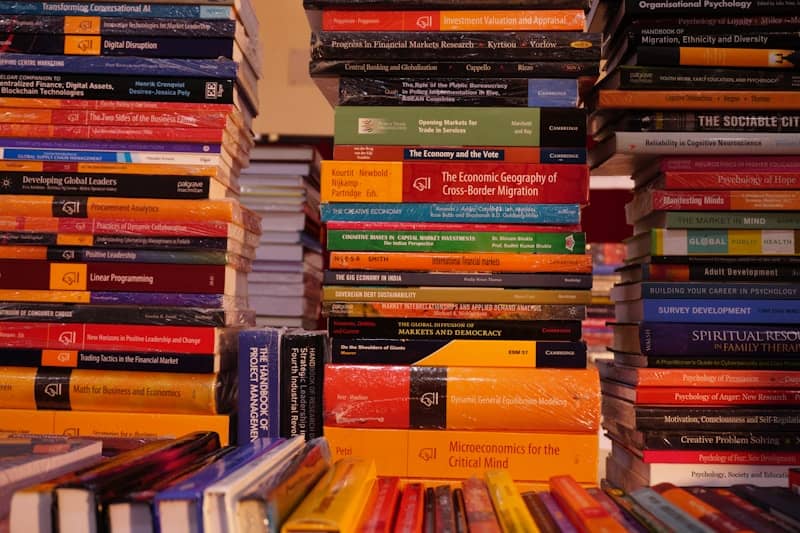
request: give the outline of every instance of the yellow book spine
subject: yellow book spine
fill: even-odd
[[[333,466],[317,484],[281,528],[281,533],[306,533],[314,531],[336,533],[355,533],[376,476],[375,463],[370,459],[352,457],[339,460]]]
[[[347,428],[324,426],[324,433],[330,444],[333,458],[366,457],[375,460],[377,475],[419,479],[466,479],[490,469],[506,469],[516,482],[543,486],[550,477],[567,472],[580,483],[596,483],[599,439],[597,433],[565,433],[428,430],[410,430]]]
[[[504,533],[536,533],[540,531],[527,509],[519,491],[508,472],[504,470],[490,470],[485,473],[485,479],[494,507],[499,522]]]

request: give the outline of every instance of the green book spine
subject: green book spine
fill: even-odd
[[[358,230],[329,230],[327,234],[327,245],[329,250],[346,251],[393,251],[458,252],[489,252],[551,254],[584,254],[586,250],[585,232],[503,232],[493,233],[489,232],[455,231],[428,232],[424,231],[380,231]]]
[[[570,108],[437,107],[431,106],[339,106],[335,108],[334,123],[334,144],[461,146],[513,146],[586,147],[586,110]]]

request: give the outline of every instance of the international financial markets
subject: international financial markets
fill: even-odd
[[[50,12],[61,14],[65,12],[72,12],[86,14],[101,14],[114,13],[137,14],[152,13],[152,5],[148,3],[129,4],[121,3],[92,3],[84,4],[69,2],[42,2],[42,11],[46,14]]]

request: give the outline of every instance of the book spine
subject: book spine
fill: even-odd
[[[336,221],[325,224],[328,230],[371,231],[459,231],[482,232],[523,232],[527,233],[554,232],[567,232],[580,231],[581,227],[577,224],[554,225],[534,224],[489,224],[430,222],[358,222]],[[2,229],[4,220],[0,215],[0,229]],[[9,223],[15,223],[16,216]]]
[[[663,172],[672,171],[713,172],[765,172],[769,171],[778,172],[796,171],[800,166],[800,158],[793,156],[768,156],[756,158],[749,156],[673,156],[659,160],[658,169]]]
[[[463,304],[441,303],[391,302],[323,302],[323,314],[327,316],[350,317],[432,318],[447,319],[508,319],[531,320],[569,320],[582,319],[586,314],[586,306],[579,305],[549,304],[545,305],[533,304]]]
[[[727,30],[723,27],[718,27],[712,32],[702,33],[696,28],[690,27],[680,34],[668,31],[678,28],[667,28],[663,34],[658,34],[639,27],[633,27],[627,33],[630,45],[648,47],[703,47],[712,48],[745,47],[753,49],[783,49],[795,47],[796,41],[796,35],[792,33],[779,31],[775,28],[765,28],[760,32]]]
[[[433,487],[434,493],[434,528],[437,533],[455,532],[456,524],[455,510],[454,508],[452,491],[450,485],[445,484]]]
[[[523,32],[477,32],[473,31],[458,34],[431,32],[338,32],[311,31],[311,60],[344,59],[448,59],[463,60],[467,58],[475,60],[551,60],[584,61],[599,60],[600,50],[600,35],[596,33],[550,31],[538,32],[529,31]]]
[[[394,272],[388,271],[346,271],[324,270],[322,284],[339,285],[350,285],[379,284],[385,286],[424,286],[457,287],[462,286],[520,288],[553,288],[574,289],[578,290],[591,288],[592,279],[590,275],[543,273],[524,274],[504,273],[492,275],[487,274],[411,272],[403,271]]]
[[[745,431],[773,431],[777,430],[786,431],[797,431],[800,426],[800,418],[795,410],[784,410],[748,408],[736,408],[736,414],[731,414],[730,409],[726,410],[720,407],[698,408],[685,407],[681,409],[677,415],[674,407],[654,407],[650,408],[636,407],[636,427],[644,431],[651,430],[666,430]],[[604,407],[608,402],[604,401]]]
[[[800,288],[793,284],[783,283],[768,284],[750,283],[743,283],[727,284],[711,282],[705,283],[679,282],[641,282],[641,298],[646,299],[701,299],[724,300],[733,299],[752,300],[769,298],[775,300],[800,298]]]
[[[692,356],[688,358],[664,356],[643,356],[645,362],[638,361],[634,364],[644,364],[652,368],[680,368],[689,367],[694,368],[756,370],[785,370],[789,371],[800,370],[800,362],[792,359],[772,356],[752,357],[733,357],[725,358]]]
[[[793,50],[786,50],[782,53],[775,54],[768,49],[748,48],[730,48],[694,46],[638,46],[637,51],[637,61],[642,64],[664,66],[724,67],[741,68],[777,68],[791,69],[796,67],[792,60],[792,55],[797,53]]]
[[[247,325],[254,319],[254,313],[249,310],[227,310],[207,308],[174,306],[136,306],[70,305],[51,303],[3,302],[0,306],[0,321],[82,323],[112,324],[117,323],[145,325],[198,326],[220,327],[238,325],[242,326]]]
[[[581,335],[581,321],[569,321],[477,320],[473,321],[461,320],[444,320],[432,321],[428,319],[394,319],[388,318],[348,319],[332,317],[328,321],[329,334],[333,337],[342,338],[444,338],[449,339],[462,338],[525,339],[567,341],[578,341]]]
[[[462,303],[530,303],[553,304],[557,303],[586,304],[591,303],[591,291],[582,291],[543,289],[498,289],[490,288],[478,289],[427,287],[410,287],[399,289],[366,286],[344,287],[329,285],[322,288],[322,299],[328,301],[410,301],[434,303],[439,302]]]
[[[797,350],[797,344],[800,339],[800,331],[793,326],[778,327],[743,325],[691,325],[660,323],[653,324],[644,323],[640,324],[640,343],[643,355],[667,355],[675,353],[706,356],[734,353],[744,356],[764,355],[769,356],[792,353]]]
[[[466,0],[458,5],[484,9],[507,9],[511,8],[546,9],[588,9],[588,4],[583,0],[572,0],[555,2],[551,0]],[[351,0],[347,2],[340,0],[304,0],[304,8],[341,8],[346,5],[350,8],[373,8],[386,6],[379,0]],[[449,9],[453,7],[453,0],[394,0],[393,5],[400,9]]]
[[[322,11],[321,30],[326,31],[365,32],[370,31],[390,32],[445,31],[582,31],[585,23],[585,13],[581,10],[479,10],[442,10],[426,11],[368,10],[356,12],[347,10],[327,9]]]
[[[795,229],[800,222],[800,216],[790,212],[768,212],[764,211],[752,212],[693,212],[665,211],[665,227],[686,228],[731,227],[739,227],[745,229],[756,229],[760,228],[771,229]]]
[[[220,200],[179,200],[108,198],[85,197],[67,198],[48,196],[17,195],[8,197],[4,202],[4,215],[50,217],[117,219],[122,215],[131,220],[144,221],[167,220],[192,222],[198,219],[232,222],[248,227],[250,223],[245,223],[245,214],[240,207],[232,202]]]
[[[439,429],[530,430],[533,426],[542,431],[594,431],[598,424],[597,385],[595,372],[590,370],[494,368],[447,367],[340,365],[328,365],[325,370],[324,403],[326,425],[410,429]],[[346,391],[360,387],[358,402],[352,401]],[[528,373],[531,379],[521,380],[521,373]],[[385,397],[396,399],[388,406]]]
[[[572,523],[581,531],[602,531],[622,533],[627,530],[610,515],[600,503],[596,500],[579,484],[569,475],[552,476],[549,481],[550,492],[561,505],[568,515]]]
[[[632,1],[625,1],[625,10],[632,15],[640,15],[645,14],[650,17],[660,17],[672,15],[683,17],[708,16],[708,7],[695,2],[686,2],[679,5],[668,4],[664,5],[652,4],[642,4]],[[734,17],[760,15],[781,15],[785,12],[782,6],[776,6],[767,0],[754,0],[750,3],[744,4],[727,4],[713,7],[714,16]],[[800,7],[796,0],[789,0],[787,7]]]
[[[136,76],[132,75],[109,77],[104,77],[102,83],[98,83],[96,75],[80,74],[62,74],[48,73],[36,74],[0,72],[0,89],[5,96],[24,98],[28,100],[28,106],[33,105],[34,99],[57,96],[91,100],[137,100],[156,99],[161,102],[178,102],[217,103],[234,104],[235,80],[208,78],[175,77],[156,79],[150,76]],[[163,91],[158,84],[169,84],[171,88]]]
[[[181,351],[185,353],[202,354],[217,353],[225,338],[225,331],[217,328],[188,326],[113,324],[38,322],[22,322],[2,321],[4,346],[11,348],[36,348],[76,350],[117,350],[124,346],[124,350],[150,352],[170,352]]]
[[[68,304],[136,305],[149,306],[180,306],[218,308],[229,306],[236,306],[243,307],[243,303],[240,299],[220,294],[182,293],[127,292],[118,291],[95,292],[71,290],[38,290],[0,289],[0,300],[11,302],[53,303]]]
[[[400,479],[397,477],[389,477],[387,478],[378,478],[373,486],[371,494],[359,526],[359,531],[366,533],[391,533],[396,507],[400,494]]]
[[[587,360],[586,346],[583,342],[567,341],[536,341],[524,340],[504,341],[493,339],[459,339],[437,340],[429,339],[345,338],[337,337],[332,340],[332,362],[341,364],[380,365],[386,364],[399,365],[470,367],[485,367],[497,366],[521,368],[585,368]]]
[[[748,465],[793,465],[797,463],[800,455],[792,451],[782,452],[728,451],[715,450],[709,452],[689,450],[683,451],[673,450],[642,450],[642,460],[646,463],[693,464],[725,464]]]
[[[787,494],[770,490],[762,490],[758,484],[745,482],[740,484],[735,484],[730,487],[730,490],[741,497],[746,498],[755,505],[765,511],[780,522],[785,524],[788,528],[798,528],[798,516],[797,509],[793,508],[793,498],[791,493]],[[783,486],[787,485],[788,475],[784,475],[784,481]]]
[[[586,489],[590,496],[599,502],[603,507],[616,521],[624,526],[627,530],[639,533],[646,533],[648,530],[640,523],[626,510],[618,506],[610,496],[600,488],[594,487],[590,487]]]
[[[189,251],[193,249],[202,249],[210,251],[224,251],[229,250],[239,252],[240,255],[247,253],[242,245],[235,245],[229,240],[225,238],[207,237],[138,237],[111,235],[94,235],[91,240],[91,244],[94,248],[103,247],[143,249],[178,249],[175,251]],[[57,241],[61,241],[60,236],[56,235]],[[217,256],[209,255],[208,260]],[[187,260],[192,255],[180,254],[187,255]],[[224,261],[231,261],[227,257]],[[205,257],[201,255],[197,259]]]
[[[0,361],[4,366],[21,367],[56,367],[103,371],[166,372],[204,374],[221,371],[222,358],[215,354],[188,354],[184,352],[141,352],[132,350],[118,351],[55,349],[18,349],[9,347],[0,349]]]
[[[76,110],[37,108],[7,108],[2,111],[2,120],[7,124],[71,125],[86,126],[90,125],[107,126],[176,127],[185,128],[226,128],[235,115],[224,111],[200,113],[192,113],[180,110],[174,111],[155,111],[149,110],[141,111],[117,112],[101,110]],[[4,19],[0,17],[0,23]]]
[[[144,373],[132,381],[126,373],[44,367],[40,368],[4,367],[2,377],[4,393],[2,403],[3,409],[45,409],[87,411],[126,411],[181,414],[218,414],[231,407],[225,402],[219,403],[220,376],[213,374]]]
[[[708,533],[713,530],[697,521],[684,511],[672,504],[657,492],[647,486],[633,491],[629,493],[630,497],[659,520],[668,526],[679,531],[690,531],[696,533]]]
[[[118,6],[111,5],[104,2],[88,5],[75,2],[68,2],[54,3],[42,1],[14,1],[0,8],[0,13],[12,15],[90,16],[154,18],[203,19],[235,19],[235,12],[232,7],[219,5],[166,5],[152,4],[148,2],[126,2]]]
[[[793,154],[793,135],[788,133],[715,132],[667,132],[617,131],[615,135],[619,152],[630,154],[672,154],[677,150],[685,154],[724,154],[739,153],[744,147],[750,154]]]
[[[558,77],[597,76],[599,70],[598,61],[538,61],[530,60],[508,61],[451,61],[446,63],[434,60],[421,60],[408,61],[388,59],[373,60],[357,59],[332,59],[328,60],[311,60],[309,70],[312,77],[358,76],[363,75],[411,77],[425,78],[446,76],[451,77],[474,77],[478,75],[485,75],[491,77],[518,77],[522,78],[539,77]]]
[[[558,527],[540,498],[538,493],[534,491],[528,491],[520,493],[529,512],[533,518],[537,526],[542,533],[559,533]]]
[[[457,146],[486,145],[545,147],[585,147],[586,123],[586,111],[581,109],[561,108],[471,108],[467,107],[395,106],[384,107],[364,106],[337,106],[334,112],[334,136],[336,144],[361,144],[365,142],[382,145],[453,145]]]
[[[437,81],[424,78],[372,78],[340,77],[338,88],[338,105],[449,105],[472,106],[533,107],[577,107],[580,99],[581,82],[575,79],[561,78],[526,78],[488,79],[484,80],[475,78],[455,79],[448,81]]]
[[[280,422],[279,357],[279,350],[281,331],[272,327],[255,330],[245,330],[238,333],[238,389],[237,422],[237,443],[241,445],[263,437],[276,438],[280,436],[279,420]]]
[[[774,264],[770,265],[758,264],[743,264],[739,266],[728,266],[709,264],[674,265],[666,264],[657,264],[649,265],[647,269],[647,278],[654,281],[709,281],[724,282],[769,282],[773,283],[792,282],[800,278],[800,273],[794,265],[788,265]]]
[[[480,163],[388,162],[323,161],[321,167],[321,202],[349,202],[390,203],[401,202],[474,203],[482,201],[501,203],[514,203],[585,204],[588,200],[588,168],[584,165],[553,165],[510,163]]]
[[[791,133],[800,131],[800,114],[794,113],[781,114],[752,112],[748,113],[724,112],[651,112],[624,117],[617,127],[622,130],[629,131],[668,131],[691,132],[732,132]]]
[[[126,249],[108,249],[100,247],[42,246],[27,245],[23,246],[6,246],[0,245],[0,258],[5,259],[30,260],[44,260],[70,262],[74,261],[92,264],[96,262],[111,263],[150,263],[173,264],[202,265],[216,265],[235,264],[236,257],[223,251],[215,250],[206,251],[184,250],[148,250]],[[66,244],[83,244],[85,239],[78,238],[78,242],[71,242],[67,236],[59,236],[56,240]]]
[[[394,531],[398,533],[418,533],[422,531],[423,525],[424,495],[425,486],[421,483],[410,482],[405,485],[403,489],[400,497]]]
[[[793,389],[760,389],[756,390],[739,388],[709,389],[684,389],[648,387],[636,387],[636,404],[664,405],[707,405],[711,406],[722,405],[760,405],[787,406],[795,404],[800,398],[800,391]]]
[[[650,254],[655,255],[698,255],[702,254],[715,255],[798,255],[798,230],[782,230],[702,229],[670,229],[656,228],[651,231],[651,241]]]
[[[663,178],[658,182],[663,189],[694,189],[699,190],[728,189],[732,188],[741,189],[790,189],[800,187],[800,179],[795,172],[780,172],[772,171],[760,172],[756,171],[731,173],[713,172],[692,172],[668,171],[663,173]]]
[[[598,98],[598,107],[611,109],[616,108],[636,109],[689,110],[731,110],[738,111],[753,110],[757,111],[772,110],[781,110],[792,111],[800,109],[800,99],[795,91],[753,91],[669,90],[600,90]]]
[[[576,204],[498,204],[490,206],[478,203],[470,204],[426,204],[418,203],[380,204],[346,203],[329,204],[323,203],[320,207],[322,222],[348,220],[354,221],[443,222],[492,223],[496,222],[528,224],[569,224],[578,223],[580,219],[580,206]]]
[[[243,236],[243,229],[224,222],[216,221],[194,222],[176,222],[167,220],[147,221],[141,221],[126,219],[112,219],[108,220],[96,219],[75,219],[52,217],[0,216],[0,229],[9,231],[30,232],[70,233],[100,235],[122,235],[130,237],[153,236],[186,237],[192,236],[209,237],[224,237],[242,239],[237,237]]]
[[[486,472],[484,476],[486,483],[499,522],[504,531],[527,531],[535,533],[539,531],[522,498],[508,471],[492,469]]]
[[[609,485],[608,480],[602,480],[603,490],[608,497],[622,510],[630,515],[637,525],[638,524],[646,531],[661,531],[666,529],[666,525],[659,520],[626,494],[623,490]]]
[[[577,533],[578,531],[568,518],[564,511],[550,491],[542,491],[537,494],[542,503],[549,515],[557,525],[557,530],[566,533]]]
[[[591,255],[550,254],[504,254],[500,253],[462,254],[452,253],[440,254],[424,252],[417,253],[407,252],[335,252],[330,253],[330,268],[337,270],[369,270],[379,268],[383,270],[400,270],[461,272],[478,270],[494,272],[538,272],[542,271],[570,273],[591,273]]]
[[[70,173],[147,174],[205,176],[214,177],[226,182],[231,180],[230,174],[226,169],[208,164],[185,165],[179,164],[127,163],[102,163],[51,161],[32,161],[7,159],[0,162],[0,171],[7,172],[37,172]],[[35,219],[40,217],[25,217]]]
[[[99,125],[59,124],[3,123],[0,126],[0,134],[5,138],[43,138],[93,140],[140,140],[145,141],[155,138],[161,139],[166,142],[173,141],[181,141],[197,143],[222,143],[227,134],[222,128],[200,128],[132,126],[124,125]]]
[[[1,279],[9,281],[0,283],[0,289],[90,291],[164,292],[183,293],[224,294],[226,287],[226,267],[215,265],[194,265],[134,263],[60,263],[37,260],[15,260],[0,260]]]
[[[477,477],[470,477],[462,481],[462,487],[467,525],[470,531],[477,533],[501,533],[501,528],[494,510],[491,498],[485,481]]]
[[[793,300],[733,300],[722,302],[711,302],[701,299],[684,299],[680,300],[660,299],[647,299],[642,301],[642,320],[655,322],[708,323],[726,322],[731,323],[755,323],[794,324],[798,322],[798,304]]]
[[[175,199],[209,199],[212,179],[207,176],[151,175],[125,174],[121,175],[87,174],[22,173],[3,172],[4,184],[8,183],[8,187],[4,186],[0,194],[19,195],[27,194],[40,195],[83,196],[87,195],[100,196],[118,196]]]
[[[686,464],[666,464],[652,463],[647,466],[650,470],[650,483],[654,485],[663,482],[668,482],[680,486],[702,485],[708,487],[730,487],[731,479],[735,479],[762,487],[767,487],[786,484],[787,479],[788,465],[748,465],[726,464],[719,465],[713,464],[694,465]],[[687,529],[678,529],[683,532]]]
[[[343,144],[334,144],[333,159],[341,161],[368,161],[441,162],[466,161],[504,163],[548,164],[586,164],[586,148],[547,148],[514,146],[508,147],[432,147],[391,145]]]
[[[751,388],[792,388],[800,385],[800,373],[788,372],[777,372],[766,370],[697,370],[689,368],[669,370],[660,370],[644,368],[636,368],[629,377],[625,371],[616,372],[613,366],[606,372],[607,366],[599,366],[602,377],[606,377],[634,385],[638,387],[682,387],[686,388],[697,387],[715,387],[726,388],[745,385]]]
[[[620,74],[619,88],[623,90],[650,89],[665,90],[697,89],[710,90],[771,90],[786,91],[800,89],[800,83],[791,72],[759,70],[746,70],[705,68],[701,70],[694,68],[653,67],[645,66],[629,67],[621,66],[618,70]]]
[[[40,410],[18,409],[0,409],[0,414],[4,421],[4,425],[11,433],[30,434],[50,434],[61,435],[78,428],[82,436],[102,438],[153,439],[176,438],[201,428],[218,433],[222,447],[230,444],[230,417],[225,415],[170,414],[165,411],[154,413],[136,412],[87,411]]]
[[[526,253],[584,254],[586,251],[585,232],[549,232],[537,233],[499,232],[490,234],[483,232],[451,231],[424,232],[420,231],[369,231],[328,229],[326,236],[327,249],[333,251],[409,251],[479,253],[483,252]]]
[[[793,443],[797,437],[793,432],[782,433],[765,431],[739,432],[687,432],[675,431],[673,432],[647,432],[643,434],[643,445],[649,450],[680,450],[695,451],[702,450],[715,451],[724,450],[749,452],[753,450],[790,452],[794,450]]]

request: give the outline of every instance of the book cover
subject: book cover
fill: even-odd
[[[280,437],[280,359],[279,355],[280,337],[284,330],[273,328],[260,328],[240,331],[238,335],[238,360],[237,442],[241,444],[265,437]]]

